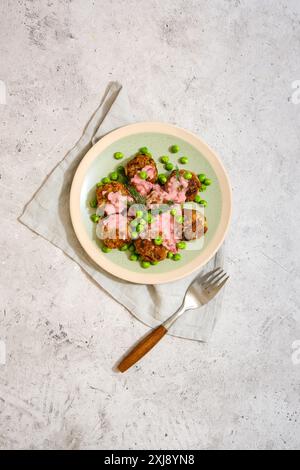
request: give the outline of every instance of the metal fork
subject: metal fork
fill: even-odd
[[[204,275],[200,275],[195,278],[189,286],[185,294],[182,304],[179,309],[158,327],[154,329],[138,342],[134,347],[121,361],[116,368],[121,372],[124,372],[139,360],[157,344],[159,340],[163,337],[178,318],[186,311],[198,308],[208,303],[223,287],[229,278],[222,268],[217,268]]]

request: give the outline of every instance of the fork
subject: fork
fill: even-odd
[[[229,278],[222,268],[218,267],[204,275],[200,275],[195,278],[189,286],[185,294],[182,304],[179,309],[159,326],[154,329],[139,341],[120,362],[117,367],[120,372],[124,372],[138,361],[158,343],[168,331],[178,318],[186,311],[198,308],[206,304],[215,297],[215,296],[223,287]]]

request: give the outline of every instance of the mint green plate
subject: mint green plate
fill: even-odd
[[[76,172],[72,185],[70,197],[70,207],[72,223],[76,234],[82,246],[90,257],[102,268],[118,277],[135,283],[148,284],[156,284],[170,282],[184,277],[207,263],[219,248],[225,237],[229,225],[231,213],[231,191],[228,176],[222,164],[214,152],[198,137],[187,131],[168,124],[150,122],[133,124],[116,130],[103,137],[97,144],[92,147],[82,160]],[[190,170],[198,174],[205,173],[212,181],[212,185],[207,188],[206,192],[201,193],[209,205],[204,209],[208,224],[208,232],[201,240],[189,242],[186,250],[182,251],[182,259],[178,261],[166,260],[147,269],[143,269],[138,262],[130,262],[128,253],[113,250],[105,255],[101,250],[95,232],[96,225],[90,220],[90,216],[94,211],[90,209],[89,202],[94,196],[96,183],[119,166],[134,156],[138,149],[144,146],[148,147],[157,164],[159,173],[165,173],[163,166],[159,161],[160,155],[169,155],[171,162],[181,168]],[[127,157],[118,161],[113,158],[113,153],[120,151]],[[180,149],[177,154],[169,153],[169,147],[176,143]],[[187,156],[190,161],[185,165],[180,164],[178,159],[182,156]]]

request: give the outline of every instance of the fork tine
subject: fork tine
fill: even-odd
[[[202,283],[207,281],[210,277],[219,271],[223,269],[219,267],[205,274],[201,277],[201,281]]]
[[[226,272],[222,272],[220,276],[216,278],[210,283],[211,287],[217,286],[220,282],[221,281],[227,276],[227,273]]]
[[[211,285],[218,277],[219,279],[219,276],[223,276],[224,274],[224,272],[222,268],[219,268],[218,272],[213,275],[213,277],[209,277],[209,278],[205,280],[205,286]]]
[[[215,288],[217,293],[225,284],[228,280],[230,276],[227,276],[221,283],[216,286],[214,286],[214,290]]]

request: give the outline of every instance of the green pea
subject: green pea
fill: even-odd
[[[186,180],[188,180],[192,179],[192,173],[188,172],[185,172],[184,175],[183,175]]]
[[[155,261],[151,261],[151,265],[157,265],[159,263],[156,259]]]
[[[206,185],[202,183],[200,188],[199,191],[202,192],[206,191],[207,187]]]
[[[169,157],[167,156],[162,156],[160,159],[161,163],[165,164],[169,162]]]
[[[149,154],[149,151],[147,147],[141,147],[139,150],[141,154],[146,154],[144,155]]]
[[[160,237],[156,237],[154,241],[155,245],[161,245],[163,242],[162,238]]]
[[[125,245],[121,246],[119,250],[122,251],[127,251],[129,247],[129,245],[127,244],[123,244]]]
[[[112,172],[110,175],[110,179],[113,181],[119,180],[118,179],[119,176],[117,172]]]
[[[178,153],[179,149],[179,146],[177,145],[173,145],[170,147],[170,151],[173,153]]]
[[[204,174],[200,174],[199,173],[198,178],[202,184],[205,180],[206,178],[206,175]]]
[[[133,228],[137,226],[139,223],[140,222],[136,219],[132,220],[130,223],[131,227],[133,227]]]
[[[141,266],[142,264],[142,268],[146,269],[150,267],[151,266],[150,262],[146,261],[142,261]]]
[[[103,183],[102,182],[98,182],[96,185],[97,189],[98,188],[101,186],[102,186]]]
[[[147,222],[143,217],[141,220],[140,218],[139,224],[143,226],[144,226],[148,223]]]
[[[142,170],[139,174],[139,176],[142,180],[146,180],[148,176],[147,172],[143,171]]]
[[[136,240],[139,236],[137,231],[133,231],[131,234],[131,238],[135,240],[135,238]]]
[[[177,253],[175,255],[174,253],[173,260],[175,261],[179,261],[181,258],[181,254]]]
[[[183,241],[181,241],[176,244],[176,245],[178,249],[184,250],[186,247],[186,243]]]
[[[171,215],[175,217],[177,214],[177,210],[175,209],[173,209],[170,211]]]
[[[177,218],[176,216],[176,221],[181,224],[182,224],[184,220],[183,216],[178,216]]]
[[[128,248],[128,249],[130,252],[134,252],[135,251],[135,247],[134,244],[130,244]]]
[[[96,223],[99,221],[100,217],[96,214],[92,214],[91,217],[90,217],[93,222]]]
[[[194,199],[194,200],[196,203],[200,203],[201,199],[201,196],[198,194],[197,194]]]
[[[169,171],[173,170],[174,166],[172,163],[167,163],[165,164],[165,168],[168,172]]]
[[[111,181],[109,177],[105,177],[103,178],[102,179],[102,183],[105,184],[112,182]]]
[[[111,252],[112,249],[104,245],[103,244],[102,248],[101,248],[104,253],[108,253]]]
[[[201,205],[205,207],[207,206],[207,201],[205,200],[201,200],[200,202],[200,206]]]
[[[143,216],[143,211],[141,210],[137,210],[136,213],[136,217],[138,218],[142,218]]]
[[[207,186],[211,185],[212,182],[211,179],[207,178],[204,180],[204,184]]]
[[[164,174],[160,174],[158,177],[158,179],[161,184],[165,184],[167,182],[167,178]]]
[[[181,164],[187,164],[188,162],[188,158],[184,156],[180,158],[179,161]]]
[[[124,174],[125,170],[123,166],[121,165],[117,167],[117,172],[120,174]]]
[[[114,158],[117,160],[119,160],[123,158],[124,156],[125,155],[121,152],[115,152],[114,154]]]
[[[141,224],[141,222],[138,226],[137,224],[136,231],[138,233],[139,233],[143,231],[144,229],[144,225]]]
[[[151,213],[148,213],[147,216],[147,221],[150,225],[154,220],[154,219]]]
[[[96,208],[97,206],[97,199],[96,198],[90,201],[90,207],[92,208]]]
[[[167,257],[169,259],[173,259],[174,255],[172,252],[168,252]]]
[[[134,253],[130,255],[129,259],[132,261],[137,261],[138,259],[138,255]]]

